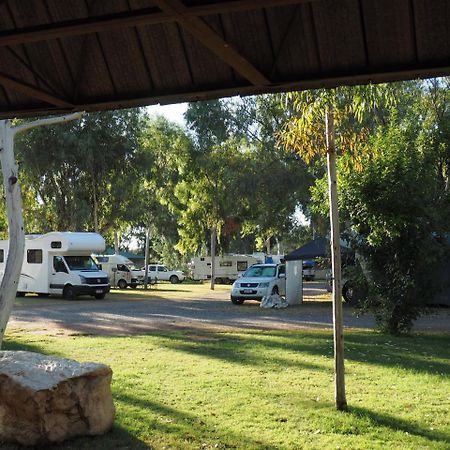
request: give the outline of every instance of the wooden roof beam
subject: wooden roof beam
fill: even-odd
[[[35,99],[40,100],[55,106],[65,108],[71,108],[74,106],[72,104],[49,93],[33,86],[23,82],[15,79],[4,74],[0,73],[0,84],[7,88],[15,91]]]
[[[100,32],[111,31],[119,29],[175,22],[177,15],[158,11],[154,8],[110,15],[101,17],[93,17],[70,21],[6,31],[0,31],[0,46],[9,46],[44,41]],[[307,3],[320,0],[236,0],[228,2],[185,8],[183,15],[195,17],[257,9],[294,4]]]
[[[179,0],[155,0],[155,2],[162,11],[168,14],[175,16],[177,22],[188,32],[196,38],[206,47],[224,62],[230,66],[238,73],[255,86],[267,86],[272,83],[262,73],[218,35],[199,17],[186,15],[187,7]]]

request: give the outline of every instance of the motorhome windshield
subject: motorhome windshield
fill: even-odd
[[[252,266],[244,273],[243,277],[275,277],[276,273],[276,267],[274,266]]]
[[[93,260],[90,256],[63,256],[70,270],[99,270],[97,266]]]

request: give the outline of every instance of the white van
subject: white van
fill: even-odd
[[[26,235],[24,259],[19,281],[17,295],[20,296],[26,293],[36,293],[42,295],[47,295],[51,294],[60,295],[67,299],[73,299],[79,295],[90,295],[98,299],[103,299],[106,293],[110,291],[110,286],[107,274],[99,269],[91,257],[92,252],[105,251],[105,242],[103,237],[96,233],[78,232],[51,232],[44,235]],[[0,240],[0,280],[4,274],[9,247],[9,240]]]
[[[98,266],[108,274],[111,286],[120,288],[125,290],[128,286],[134,289],[139,285],[143,283],[144,276],[143,272],[135,268],[133,263],[130,259],[118,254],[112,255],[92,255]]]

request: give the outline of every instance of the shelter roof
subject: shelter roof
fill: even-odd
[[[331,253],[330,244],[330,239],[323,237],[321,237],[311,241],[299,248],[293,251],[285,256],[285,261],[291,261],[312,259],[322,257],[330,257]],[[341,253],[344,254],[351,252],[351,249],[345,245],[345,244],[341,239]]]
[[[113,109],[160,103],[171,103],[229,96],[395,80],[448,74],[450,70],[450,2],[444,0],[107,0],[0,0],[0,118],[36,115],[81,110]]]

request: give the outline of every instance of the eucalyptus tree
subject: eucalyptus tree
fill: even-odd
[[[150,251],[156,257],[162,258],[166,264],[173,264],[179,262],[180,254],[175,247],[179,239],[179,214],[180,204],[175,192],[177,185],[185,178],[190,158],[192,143],[190,138],[180,126],[160,116],[155,117],[147,117],[142,127],[139,144],[138,161],[135,174],[140,178],[139,193],[136,199],[139,212],[134,219],[134,227],[138,229],[146,229],[148,237],[150,228],[153,230]]]
[[[31,232],[41,232],[53,230],[95,230],[105,235],[111,242],[113,231],[126,224],[128,211],[133,207],[135,185],[139,180],[129,176],[134,166],[141,120],[141,113],[138,109],[87,114],[80,122],[53,127],[34,129],[18,142],[18,156],[24,179],[25,219],[27,230]]]
[[[328,186],[330,211],[333,293],[334,350],[335,358],[335,397],[337,410],[347,409],[344,373],[344,353],[341,287],[340,239],[336,163],[336,153],[340,151],[349,154],[356,167],[367,146],[367,138],[372,121],[366,119],[369,113],[373,117],[388,106],[392,100],[391,90],[384,86],[366,86],[349,88],[345,87],[332,90],[321,90],[290,93],[286,98],[297,112],[286,124],[283,132],[280,137],[286,148],[296,152],[309,163],[319,156],[327,155]],[[337,139],[335,139],[335,129],[337,129]]]

